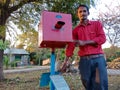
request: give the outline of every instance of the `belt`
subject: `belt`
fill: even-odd
[[[92,55],[94,54],[90,55],[82,56],[79,58],[95,58],[100,57],[105,55],[103,54],[98,54]]]

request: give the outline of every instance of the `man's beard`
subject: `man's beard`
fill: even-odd
[[[88,18],[84,17],[80,20],[84,21],[87,20],[87,19]]]

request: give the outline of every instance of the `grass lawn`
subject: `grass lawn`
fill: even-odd
[[[47,70],[39,70],[41,71],[37,71],[27,72],[17,73],[5,74],[5,78],[6,78],[5,80],[0,82],[0,90],[49,90],[49,86],[45,87],[40,87],[39,84],[39,78],[40,78],[42,73],[47,72],[49,71]],[[66,81],[70,87],[71,90],[84,90],[83,85],[82,87],[81,81],[79,77],[80,76],[76,74],[72,75],[74,74],[65,74],[63,75]],[[120,90],[120,75],[116,76],[109,76],[109,90]]]

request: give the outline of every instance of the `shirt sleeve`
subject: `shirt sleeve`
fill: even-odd
[[[74,42],[73,44],[72,42],[68,44],[66,50],[66,55],[67,57],[71,57],[73,54],[74,49],[75,47]]]
[[[105,32],[104,32],[102,24],[99,22],[98,22],[96,26],[97,30],[97,37],[96,37],[92,40],[96,42],[96,43],[101,45],[101,44],[105,43],[106,39]]]
[[[68,44],[66,48],[66,56],[71,57],[73,54],[73,52],[75,48],[75,42],[72,42],[68,43]],[[72,31],[73,40],[78,40],[77,35],[75,29]]]

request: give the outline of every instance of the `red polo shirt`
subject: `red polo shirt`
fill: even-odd
[[[88,21],[88,24],[85,26],[81,24],[80,24],[76,27],[74,28],[73,33],[73,40],[84,40],[82,41],[88,40],[92,40],[96,42],[97,42],[98,45],[97,46],[87,45],[83,46],[79,46],[79,50],[80,49],[78,53],[79,56],[82,56],[94,54],[99,54],[103,53],[102,46],[103,42],[104,44],[106,40],[106,38],[103,28],[102,24],[98,21]],[[66,49],[66,56],[70,57],[71,55],[72,57],[73,53],[75,47],[75,43],[69,43]]]

